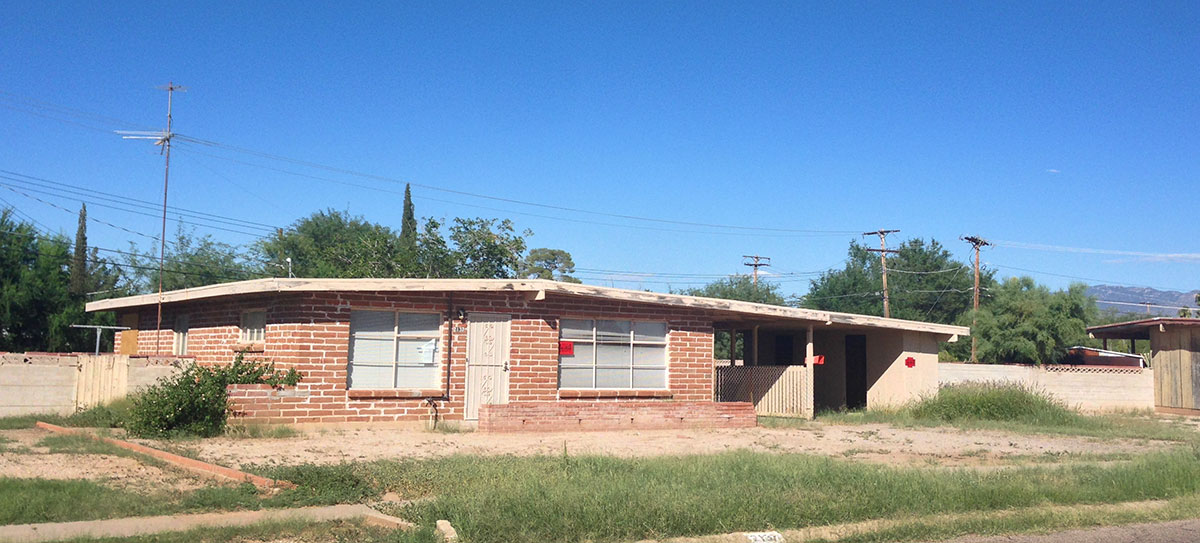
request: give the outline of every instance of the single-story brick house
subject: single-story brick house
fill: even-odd
[[[482,430],[548,430],[634,427],[753,426],[762,391],[749,379],[715,396],[714,332],[741,334],[747,347],[747,366],[783,368],[794,373],[796,413],[811,416],[815,406],[882,405],[905,401],[937,388],[937,344],[969,333],[961,327],[715,299],[535,280],[395,279],[274,279],[228,283],[162,293],[161,327],[157,326],[159,294],[102,300],[87,304],[87,311],[116,311],[119,323],[131,329],[119,333],[114,350],[122,354],[190,356],[203,365],[227,363],[239,352],[302,372],[298,386],[282,391],[263,386],[231,386],[230,397],[235,414],[246,422],[320,424],[456,421],[476,422]],[[744,399],[729,391],[750,389]]]

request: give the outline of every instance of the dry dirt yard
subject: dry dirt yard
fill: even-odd
[[[83,479],[90,480],[112,487],[148,493],[165,489],[181,491],[193,490],[214,483],[171,469],[164,469],[129,457],[99,454],[52,453],[49,448],[37,445],[41,440],[55,434],[39,429],[0,430],[0,450],[0,477],[49,479],[56,480]]]
[[[929,466],[992,466],[1010,464],[1017,458],[1136,453],[1168,448],[1171,443],[1064,436],[1029,435],[994,431],[966,431],[949,428],[900,428],[879,424],[855,425],[828,425],[812,423],[800,428],[771,428],[495,434],[470,432],[453,433],[392,429],[357,429],[308,433],[288,438],[264,439],[214,438],[185,445],[201,459],[236,468],[244,464],[333,463],[407,457],[422,458],[459,454],[480,455],[529,455],[594,454],[627,457],[670,455],[711,454],[741,449],[778,453],[806,453],[894,465]]]

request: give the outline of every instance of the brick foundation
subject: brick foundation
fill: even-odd
[[[500,405],[485,405],[480,407],[479,430],[493,432],[520,431],[553,431],[706,428],[749,428],[757,425],[756,417],[752,404],[745,402],[716,403],[712,402],[638,401],[608,402],[577,402],[529,402]]]

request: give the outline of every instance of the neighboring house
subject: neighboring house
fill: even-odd
[[[1064,364],[1095,366],[1128,367],[1140,368],[1146,366],[1145,361],[1141,355],[1083,346],[1076,346],[1068,349]]]
[[[755,425],[754,403],[784,401],[796,415],[811,416],[815,407],[878,406],[900,403],[937,388],[937,344],[969,333],[961,327],[733,301],[534,280],[398,279],[260,279],[163,293],[161,327],[156,329],[158,294],[89,302],[87,311],[116,311],[120,323],[134,329],[118,334],[116,352],[137,355],[187,355],[202,364],[226,364],[239,352],[302,372],[302,381],[294,388],[273,391],[264,385],[230,387],[230,400],[236,415],[248,422],[300,424],[366,422],[468,421],[485,430],[542,430]],[[738,333],[747,346],[747,366],[722,368],[724,386],[714,399],[715,374],[713,346],[715,330]],[[772,386],[787,371],[788,390]],[[787,398],[768,398],[770,391],[789,394]]]
[[[1092,327],[1087,329],[1091,337],[1105,340],[1112,339],[1148,340],[1151,348],[1151,365],[1154,375],[1156,409],[1163,412],[1192,415],[1200,415],[1200,319],[1164,317],[1160,317]]]

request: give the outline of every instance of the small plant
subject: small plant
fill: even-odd
[[[930,419],[948,422],[967,420],[1003,421],[1042,424],[1070,424],[1080,419],[1080,415],[1064,406],[1060,401],[1043,392],[1032,390],[1019,385],[1002,383],[968,383],[941,388],[935,395],[922,399],[910,407],[911,414],[918,419]]]
[[[168,437],[181,434],[208,437],[218,435],[225,431],[228,411],[226,386],[233,384],[295,385],[301,377],[293,368],[285,372],[277,371],[273,364],[244,360],[244,355],[240,352],[230,364],[212,368],[192,364],[179,373],[163,379],[133,398],[130,416],[126,429],[133,435],[139,437]]]

